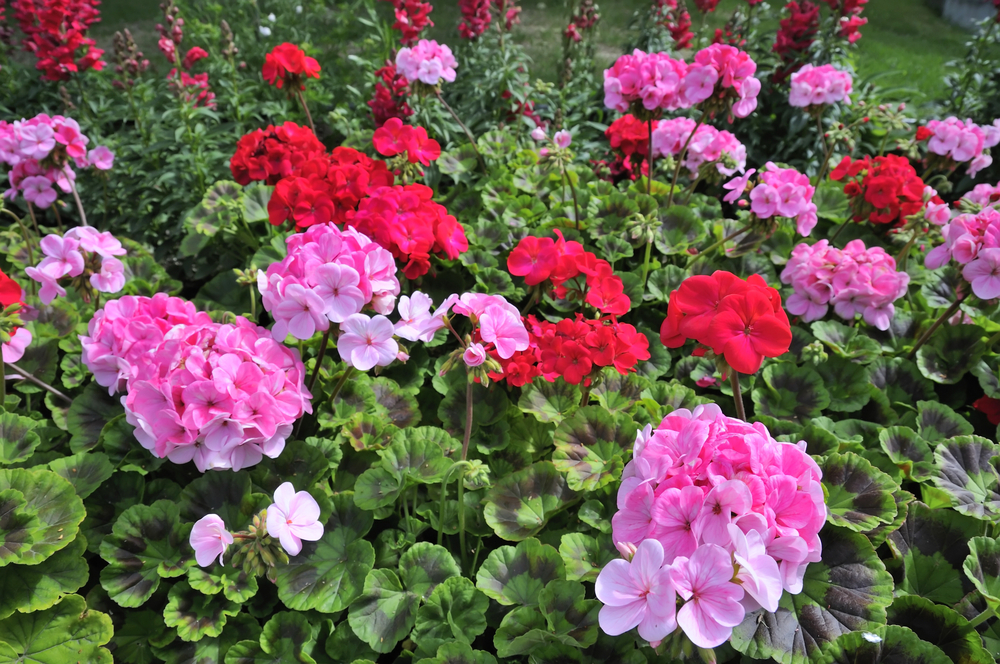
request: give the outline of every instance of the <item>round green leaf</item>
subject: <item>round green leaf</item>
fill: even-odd
[[[935,443],[950,438],[962,435],[968,435],[974,433],[974,427],[963,417],[947,406],[936,401],[917,401],[917,432],[925,440],[931,443]]]
[[[935,485],[951,497],[955,511],[982,519],[990,519],[1000,513],[1000,476],[993,463],[998,455],[997,445],[985,438],[977,436],[957,436],[939,444],[935,449],[934,458],[938,473],[933,479]]]
[[[122,412],[122,407],[118,399],[109,396],[107,390],[94,382],[90,382],[80,395],[74,398],[67,415],[67,422],[68,430],[72,435],[70,442],[70,448],[75,453],[86,451],[96,446],[99,441],[102,430],[107,423]]]
[[[40,526],[39,520],[32,514],[26,511],[27,502],[21,492],[15,489],[0,490],[0,568],[12,563],[20,562],[21,556],[29,550],[34,541],[32,533],[38,530]]]
[[[253,575],[248,575],[240,568],[216,565],[211,568],[205,569],[198,567],[192,567],[188,569],[187,576],[188,582],[194,589],[207,595],[214,595],[221,592],[228,600],[241,604],[245,603],[256,594],[259,588],[257,577]]]
[[[164,625],[162,616],[154,614],[157,624],[153,628],[165,629],[170,642],[164,646],[158,645],[155,638],[147,639],[153,646],[152,653],[167,664],[222,664],[225,660],[226,655],[233,646],[242,639],[259,639],[261,628],[256,619],[246,613],[241,613],[228,619],[220,637],[205,637],[197,641],[189,642],[180,641],[174,637],[174,630],[168,628]],[[148,654],[150,646],[142,644],[143,652]],[[121,652],[116,648],[115,655],[117,660]],[[120,632],[116,631],[115,643]]]
[[[581,582],[557,579],[548,583],[539,595],[539,606],[546,620],[549,631],[560,636],[562,640],[568,638],[581,647],[588,647],[594,644],[598,635],[598,615],[601,605],[597,599],[586,599],[586,590]]]
[[[466,642],[453,642],[440,645],[435,657],[419,660],[417,664],[496,664],[497,659],[487,652],[472,649]]]
[[[409,548],[400,558],[400,577],[407,590],[426,600],[440,583],[447,579],[461,575],[461,569],[451,554],[444,547],[426,542],[418,542]]]
[[[48,464],[48,468],[69,481],[74,487],[78,495],[82,498],[86,498],[92,493],[115,472],[115,467],[110,461],[107,455],[99,452],[84,452],[75,455],[54,460]]]
[[[562,378],[550,383],[541,378],[536,378],[533,382],[523,387],[518,406],[522,412],[529,413],[542,422],[553,422],[558,423],[578,409],[581,398],[580,387],[565,382]]]
[[[582,533],[567,533],[562,536],[559,551],[565,567],[567,579],[594,582],[604,565],[620,556],[612,543],[610,535],[601,532],[596,538]]]
[[[624,413],[612,413],[600,406],[588,406],[578,410],[559,424],[554,435],[555,450],[552,457],[556,470],[566,473],[568,486],[575,491],[591,491],[607,485],[619,477],[624,466],[623,456],[634,444],[637,428],[631,417]]]
[[[783,362],[766,366],[762,372],[763,384],[759,381],[752,390],[752,398],[759,412],[776,418],[796,420],[803,423],[820,415],[821,411],[830,405],[830,395],[825,386],[823,379],[817,371],[807,366],[798,366]]]
[[[33,430],[36,425],[34,420],[0,409],[0,465],[7,465],[24,462],[32,455],[42,440]]]
[[[871,396],[869,389],[869,376],[870,372],[869,367],[833,354],[824,362],[816,366],[816,370],[823,380],[830,394],[830,400],[829,409],[836,412],[852,412],[860,410],[870,400]]]
[[[887,625],[864,631],[845,634],[833,642],[824,644],[821,653],[813,660],[818,664],[952,664],[950,660],[941,649],[922,640],[908,628],[896,625]]]
[[[0,492],[9,489],[20,491],[27,503],[20,511],[37,517],[39,524],[30,531],[33,541],[29,549],[21,551],[19,563],[29,565],[38,564],[53,553],[67,546],[76,536],[85,515],[83,503],[70,482],[49,470],[0,469]]]
[[[168,595],[168,601],[163,613],[166,626],[176,628],[179,637],[184,641],[197,641],[204,637],[218,637],[222,632],[228,617],[236,615],[240,610],[239,605],[221,595],[207,595],[193,588],[184,580],[173,585]]]
[[[120,470],[144,475],[157,469],[166,461],[156,457],[140,446],[134,435],[134,427],[128,424],[124,412],[107,422],[100,433],[98,446],[109,458],[113,466]],[[116,481],[122,481],[120,475]]]
[[[870,377],[872,385],[885,395],[890,405],[899,403],[906,404],[913,404],[918,400],[930,400],[935,398],[933,383],[922,376],[916,366],[910,361],[903,358],[878,358],[872,365],[872,372]]]
[[[597,399],[602,408],[610,412],[627,411],[641,396],[642,391],[650,386],[650,381],[635,373],[631,373],[623,376],[611,367],[606,367],[601,371],[602,381],[591,391],[591,397]]]
[[[84,556],[88,544],[82,535],[78,535],[71,544],[36,565],[20,565],[6,570],[0,577],[0,619],[5,618],[16,611],[27,613],[49,608],[55,604],[65,595],[77,591],[87,582],[89,575],[89,568]]]
[[[371,388],[374,392],[376,398],[378,414],[388,418],[390,422],[401,429],[412,427],[420,421],[421,415],[416,398],[402,389],[395,381],[385,377],[374,378],[371,384]]]
[[[368,573],[364,586],[364,593],[350,608],[348,620],[351,628],[359,638],[377,652],[390,652],[395,648],[396,644],[407,636],[414,625],[416,610],[420,600],[419,596],[406,590],[396,573],[390,570],[374,569]]]
[[[155,592],[162,578],[181,576],[194,563],[187,539],[192,524],[181,522],[177,505],[171,501],[161,500],[149,506],[139,504],[129,508],[117,520],[110,535],[101,543],[100,556],[109,564],[101,572],[101,584],[112,600],[124,607],[139,607]]]
[[[964,572],[995,613],[1000,609],[1000,541],[986,537],[974,537],[969,542],[970,552],[963,564]]]
[[[933,453],[928,443],[910,428],[901,426],[892,426],[879,431],[879,441],[882,448],[893,462],[901,469],[906,477],[918,481],[924,481],[931,478],[935,472],[934,467]]]
[[[434,652],[438,647],[446,642],[455,641],[471,644],[488,626],[485,614],[489,604],[488,598],[475,587],[471,581],[463,577],[457,576],[445,580],[435,588],[425,603],[418,608],[412,638],[425,652]]]
[[[68,594],[63,600],[51,608],[31,613],[15,613],[0,622],[0,644],[7,644],[6,651],[0,647],[0,664],[65,664],[77,662],[91,664],[112,664],[112,657],[109,651],[102,646],[110,641],[113,630],[111,620],[106,614],[89,610],[83,597]]]
[[[244,640],[233,645],[226,654],[225,664],[315,664],[316,660],[311,655],[316,646],[317,628],[310,624],[303,613],[282,612],[276,614],[265,624],[258,641]]]
[[[929,379],[940,384],[955,384],[968,372],[978,364],[985,350],[985,344],[981,341],[985,334],[984,329],[976,325],[946,325],[941,328],[917,351],[916,360],[920,372]]]
[[[486,495],[485,520],[501,538],[512,541],[523,540],[539,532],[551,516],[577,500],[577,494],[569,488],[565,476],[558,472],[552,462],[538,462],[518,472],[502,477]]]
[[[374,510],[394,504],[400,492],[404,488],[403,479],[382,467],[368,469],[355,480],[354,493],[354,499],[358,507],[365,510]]]
[[[734,629],[731,644],[739,651],[753,658],[772,657],[782,664],[806,664],[823,644],[832,641],[842,634],[875,629],[885,623],[885,607],[892,602],[893,580],[868,540],[862,535],[828,525],[821,533],[822,547],[822,562],[809,564],[805,574],[803,590],[799,595],[783,594],[777,613],[760,610],[748,614],[743,623]]]
[[[890,477],[860,456],[852,453],[828,455],[820,465],[823,472],[823,484],[827,492],[828,521],[859,533],[869,531],[881,524],[891,523],[896,515],[896,505],[893,495],[900,488]]]
[[[848,326],[836,321],[820,321],[812,323],[811,328],[813,335],[829,347],[836,355],[849,360],[857,361],[863,364],[870,363],[881,354],[881,347],[877,341],[861,333],[860,329]]]
[[[237,531],[249,527],[255,513],[271,504],[270,499],[260,494],[251,494],[251,479],[247,473],[222,472],[211,472],[202,475],[183,488],[178,504],[182,520],[193,523],[209,514],[215,514],[221,517],[230,530]],[[306,488],[295,484],[297,489]]]
[[[419,437],[402,437],[398,436],[388,448],[379,452],[383,468],[395,477],[408,479],[414,482],[429,484],[439,483],[453,463],[450,459],[445,458],[444,452],[439,444],[435,441]]]
[[[492,550],[477,572],[477,587],[488,596],[505,605],[521,604],[527,606],[537,605],[539,601],[539,593],[550,581],[563,578],[565,571],[562,559],[556,549],[533,538],[519,542],[516,546],[503,546]]]
[[[938,647],[956,664],[994,664],[994,659],[984,648],[982,638],[963,616],[951,608],[937,604],[925,598],[913,595],[905,595],[896,598],[887,611],[887,622],[891,625],[898,625],[909,628],[921,639]]]

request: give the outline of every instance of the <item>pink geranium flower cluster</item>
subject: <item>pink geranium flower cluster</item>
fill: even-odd
[[[431,86],[436,86],[442,80],[449,82],[454,82],[456,75],[455,69],[458,65],[449,47],[432,40],[421,39],[415,46],[402,48],[398,51],[395,62],[398,72],[411,82],[420,81]]]
[[[465,293],[460,296],[456,294],[449,297],[441,306],[444,311],[450,309],[456,313],[468,317],[476,327],[473,337],[472,353],[463,358],[468,366],[477,366],[483,362],[487,353],[506,360],[511,358],[516,352],[526,350],[529,345],[529,336],[518,309],[501,296],[478,293]]]
[[[693,105],[714,97],[720,100],[728,98],[733,101],[732,114],[739,118],[745,118],[757,108],[757,96],[761,87],[759,80],[753,76],[756,70],[756,64],[747,53],[729,45],[716,43],[698,51],[685,79],[684,93]]]
[[[880,247],[866,248],[862,240],[852,240],[841,250],[831,246],[827,240],[822,240],[811,246],[803,243],[793,249],[791,257],[781,274],[781,281],[792,286],[794,293],[786,299],[786,307],[789,313],[800,316],[804,322],[816,321],[826,315],[830,304],[841,318],[852,322],[860,313],[866,322],[881,330],[887,330],[894,315],[894,301],[905,295],[910,280],[907,272],[897,271],[895,260]]]
[[[341,230],[330,223],[310,226],[304,233],[290,235],[287,239],[288,253],[282,261],[270,264],[266,273],[258,273],[258,284],[264,306],[275,320],[272,332],[275,339],[283,340],[290,334],[301,341],[309,339],[318,331],[327,331],[330,323],[342,323],[369,305],[378,313],[387,314],[391,312],[400,289],[394,260],[389,252],[354,229]]]
[[[278,540],[287,554],[291,556],[299,555],[302,548],[302,541],[318,541],[324,534],[324,525],[319,522],[320,508],[315,499],[306,491],[295,492],[293,485],[289,482],[284,482],[275,491],[273,504],[266,509],[266,522],[267,535]],[[189,540],[199,567],[209,567],[217,560],[221,565],[228,547],[234,543],[234,538],[222,518],[215,514],[207,514],[193,525]]]
[[[105,146],[98,146],[88,151],[89,138],[81,133],[78,123],[74,120],[60,115],[52,116],[42,113],[31,119],[12,122],[0,121],[0,161],[11,167],[8,177],[11,186],[3,195],[11,200],[20,192],[28,202],[40,208],[48,208],[57,198],[56,185],[65,193],[71,193],[76,176],[70,165],[70,159],[79,168],[93,167],[102,170],[108,170],[113,166],[114,154]]]
[[[829,64],[816,67],[810,64],[806,64],[791,76],[789,102],[791,106],[804,108],[815,107],[841,102],[850,103],[849,95],[852,90],[852,78],[849,73],[837,69]]]
[[[803,236],[808,236],[817,223],[817,208],[813,200],[815,189],[810,183],[808,177],[791,168],[781,168],[769,161],[759,176],[759,182],[750,190],[751,210],[759,219],[766,219],[777,216],[796,220],[797,232]],[[745,175],[737,177],[722,186],[729,191],[722,199],[735,204],[744,194],[755,170],[751,169]]]
[[[918,130],[917,136],[918,140],[927,140],[927,148],[930,153],[944,157],[952,162],[951,168],[960,163],[969,162],[967,173],[972,178],[981,170],[992,164],[992,156],[983,151],[1000,143],[1000,124],[980,126],[969,120],[963,121],[955,117],[950,117],[942,121],[932,120]]]
[[[779,443],[764,426],[726,417],[714,403],[671,412],[654,431],[649,425],[636,438],[633,460],[625,467],[617,501],[619,510],[612,519],[613,539],[626,558],[608,562],[596,581],[596,597],[604,604],[598,616],[601,629],[612,636],[637,628],[640,636],[655,646],[679,627],[695,646],[709,649],[725,643],[750,610],[776,611],[783,590],[793,594],[801,593],[807,564],[821,560],[821,543],[818,534],[827,519],[819,467],[805,451],[805,444]]]
[[[697,177],[703,164],[713,164],[720,174],[730,176],[737,172],[743,173],[746,163],[746,148],[733,134],[725,130],[719,130],[708,124],[699,125],[693,137],[689,137],[697,124],[693,119],[683,117],[666,120],[661,120],[653,131],[652,140],[654,157],[670,155],[677,157],[687,144],[683,165],[690,171],[692,177]]]
[[[84,276],[95,291],[106,293],[117,293],[124,287],[126,280],[123,263],[117,257],[126,253],[120,242],[109,232],[99,232],[89,226],[73,227],[63,235],[49,234],[40,241],[39,246],[45,258],[36,266],[25,268],[25,274],[43,285],[38,294],[42,302],[47,305],[58,296],[66,296],[66,291],[58,282],[67,277],[71,279]]]
[[[978,297],[985,299],[1000,297],[1000,213],[994,207],[988,207],[976,214],[963,214],[957,216],[941,228],[945,243],[931,250],[925,258],[925,268],[930,269],[938,269],[953,259],[960,265],[964,266],[962,270],[963,277],[970,283],[974,294]]]
[[[977,185],[970,191],[965,194],[962,198],[982,207],[991,206],[995,206],[1000,200],[1000,181],[996,185],[984,184]]]

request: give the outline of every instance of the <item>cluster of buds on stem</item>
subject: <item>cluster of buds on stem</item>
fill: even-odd
[[[263,510],[255,515],[252,522],[247,531],[233,533],[234,542],[229,563],[233,568],[241,568],[245,574],[259,577],[266,576],[271,582],[275,582],[278,565],[288,563],[288,555],[280,546],[278,542],[268,534],[266,523],[267,510]]]
[[[220,24],[221,38],[223,47],[221,53],[231,64],[235,64],[235,57],[239,54],[239,50],[235,45],[233,33],[227,21],[223,19]]]
[[[10,344],[13,334],[19,329],[24,327],[25,323],[20,314],[25,306],[18,302],[14,302],[5,308],[0,313],[0,344]]]
[[[117,62],[115,69],[116,73],[123,76],[123,79],[115,79],[112,84],[118,88],[133,88],[137,78],[147,70],[150,64],[148,60],[144,58],[144,54],[139,50],[135,41],[129,30],[125,28],[124,33],[116,31],[113,41],[115,57]]]
[[[179,66],[180,62],[179,47],[183,38],[184,19],[179,16],[180,11],[173,0],[169,0],[165,3],[161,3],[160,7],[163,12],[167,25],[157,24],[156,28],[160,35],[158,47],[165,57],[173,64]]]
[[[470,382],[477,382],[485,387],[490,385],[489,373],[503,373],[502,365],[485,350],[482,344],[473,342],[471,335],[466,335],[463,340],[463,346],[454,350],[449,356],[441,368],[440,375],[444,376],[453,369],[461,362],[465,364]]]

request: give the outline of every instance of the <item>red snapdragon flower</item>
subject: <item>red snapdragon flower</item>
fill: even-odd
[[[431,162],[439,158],[441,154],[440,144],[435,140],[428,137],[427,131],[423,127],[406,125],[398,118],[390,118],[383,125],[374,132],[372,141],[377,151],[384,156],[395,156],[406,152],[408,163],[419,163],[425,166],[429,166]]]
[[[753,275],[745,281],[728,272],[718,271],[710,276],[696,275],[684,280],[679,288],[669,295],[667,316],[660,329],[661,340],[668,348],[679,348],[690,338],[709,348],[718,356],[724,357],[727,363],[737,372],[751,374],[759,370],[764,357],[777,357],[788,351],[792,338],[789,322],[777,290],[768,286],[760,275]]]
[[[72,74],[90,69],[101,71],[106,63],[100,59],[104,51],[96,47],[96,41],[86,36],[87,29],[101,18],[97,9],[98,0],[16,0],[12,4],[15,19],[25,36],[21,43],[25,51],[33,54],[37,59],[36,68],[43,72],[42,79],[50,81],[67,81]]]
[[[869,157],[853,160],[846,155],[829,176],[835,181],[845,181],[844,191],[850,198],[854,222],[868,220],[873,223],[902,225],[906,217],[917,213],[923,208],[925,184],[906,157],[891,154],[873,158]],[[931,199],[935,204],[944,202],[936,196]]]
[[[779,21],[779,28],[772,49],[781,58],[783,66],[775,70],[775,80],[780,82],[796,71],[805,63],[806,55],[819,30],[820,22],[820,7],[809,0],[793,0],[784,7],[790,14]]]
[[[391,28],[402,31],[401,43],[405,46],[414,46],[420,38],[420,34],[426,27],[433,27],[434,23],[427,17],[433,8],[432,4],[416,0],[387,0],[393,3],[396,21]]]
[[[458,27],[460,36],[465,39],[474,39],[485,33],[491,23],[491,0],[459,0],[458,5],[463,18]]]
[[[265,62],[262,69],[262,75],[268,83],[280,89],[287,84],[292,89],[305,90],[305,78],[319,78],[321,68],[317,60],[306,55],[304,51],[296,45],[287,42],[276,46],[265,56]]]
[[[202,48],[197,46],[195,46],[189,49],[182,62],[182,67],[186,70],[190,70],[194,64],[203,59],[208,57],[209,53]]]

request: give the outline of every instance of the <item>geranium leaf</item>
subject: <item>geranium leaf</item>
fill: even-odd
[[[7,644],[7,654],[0,648],[0,663],[5,664],[66,664],[70,662],[86,662],[90,664],[112,664],[112,654],[103,646],[110,641],[113,631],[111,619],[105,614],[88,609],[86,601],[78,595],[67,595],[57,604],[50,608],[30,613],[15,613],[0,622],[0,644]]]
[[[171,629],[167,628],[160,613],[148,610],[127,611],[123,622],[116,626],[111,642],[115,660],[130,664],[153,664],[157,659],[151,648],[151,643],[160,641],[165,633],[169,633],[171,650],[176,650],[176,638]],[[219,664],[222,659],[217,659],[210,664]],[[167,660],[164,655],[158,655],[159,659]]]
[[[30,547],[19,551],[19,563],[29,565],[38,564],[52,554],[67,546],[75,539],[85,515],[83,503],[70,482],[49,470],[0,469],[0,492],[12,489],[20,492],[26,504],[18,510],[23,514],[37,517],[37,524],[29,530],[32,542]]]
[[[887,611],[887,622],[891,625],[898,625],[909,628],[921,639],[938,647],[956,664],[993,664],[995,659],[984,649],[982,638],[963,616],[951,608],[936,604],[928,599],[914,595],[904,595],[896,598]]]
[[[906,477],[918,481],[924,481],[931,478],[935,471],[933,453],[928,443],[910,428],[901,426],[894,426],[883,429],[879,432],[879,439],[881,447],[889,457],[903,472]]]
[[[323,537],[317,542],[304,542],[300,554],[290,558],[288,564],[279,567],[276,580],[279,598],[288,608],[299,611],[316,610],[326,614],[344,610],[362,593],[366,577],[375,562],[375,553],[371,543],[362,539],[371,527],[373,520],[372,514],[357,507],[349,494],[340,493],[333,496],[333,512],[325,524]]]
[[[982,519],[988,519],[1000,512],[1000,477],[993,463],[998,454],[997,445],[987,439],[977,436],[958,436],[939,444],[935,450],[934,457],[938,473],[933,479],[935,485],[949,495],[953,502],[955,510]]]
[[[827,492],[828,521],[856,532],[866,532],[880,525],[891,523],[896,515],[896,505],[892,494],[900,488],[890,477],[859,455],[849,453],[828,455],[820,465],[823,475],[823,484]]]
[[[400,558],[400,577],[406,589],[423,599],[428,598],[435,588],[446,579],[461,575],[461,569],[451,554],[444,547],[426,542],[418,542],[409,548]]]
[[[478,384],[474,385],[472,390],[473,412],[473,426],[474,430],[494,424],[503,417],[509,404],[503,387],[493,383],[488,388]],[[464,431],[467,408],[466,403],[466,389],[451,389],[442,401],[438,408],[438,415],[447,430],[460,433]]]
[[[477,572],[477,587],[488,596],[504,605],[520,604],[527,606],[535,606],[540,601],[539,593],[551,580],[564,578],[564,565],[558,551],[549,545],[543,544],[533,537],[520,542],[515,546],[502,546],[492,551]]]
[[[273,459],[266,457],[251,470],[251,477],[256,485],[262,488],[266,494],[272,494],[282,482],[290,482],[299,490],[306,489],[326,480],[332,471],[325,456],[319,449],[300,440],[290,440],[277,458]]]
[[[695,391],[675,381],[667,382],[658,381],[653,383],[649,388],[643,390],[640,396],[644,399],[651,399],[665,408],[667,412],[681,408],[692,409],[698,405],[710,403],[711,399],[697,395]]]
[[[89,576],[89,568],[84,555],[87,545],[86,539],[81,535],[77,535],[73,542],[68,546],[35,565],[21,565],[7,569],[5,574],[0,574],[0,620],[17,611],[27,613],[49,608],[58,602],[64,595],[75,592],[85,585]],[[0,514],[0,530],[2,530],[2,514]]]
[[[341,428],[341,434],[356,451],[373,450],[381,450],[389,444],[397,431],[396,427],[384,419],[365,412],[358,412]]]
[[[93,553],[99,552],[99,547],[105,536],[111,533],[113,525],[124,510],[139,502],[145,491],[145,479],[141,474],[132,472],[120,472],[116,474],[114,483],[105,483],[85,500],[86,516],[80,527],[87,538],[89,550]]]
[[[144,475],[157,469],[164,463],[165,459],[161,459],[154,456],[140,446],[134,435],[135,428],[127,422],[125,414],[121,413],[106,423],[101,431],[97,447],[106,454],[113,465],[119,470],[138,473]],[[121,481],[120,474],[116,481]]]
[[[918,368],[924,376],[935,382],[943,384],[955,384],[981,360],[985,347],[981,338],[986,335],[984,329],[976,325],[947,325],[939,329],[934,336],[917,351],[916,360]]]
[[[932,443],[962,435],[968,435],[974,433],[974,427],[960,415],[948,406],[936,401],[917,401],[917,432],[925,440]]]
[[[472,649],[470,645],[463,642],[444,643],[438,647],[436,657],[419,660],[417,664],[496,664],[497,659],[487,652]]]
[[[48,464],[48,468],[69,481],[74,487],[81,498],[86,498],[91,494],[105,481],[111,477],[115,470],[107,455],[99,452],[84,452],[54,460]]]
[[[887,625],[864,631],[844,634],[835,641],[823,645],[821,653],[815,659],[816,664],[917,664],[951,664],[951,661],[942,650],[922,640],[908,628],[897,625]]]
[[[34,420],[0,409],[0,465],[8,465],[26,461],[34,452],[42,440],[33,430],[37,424]]]
[[[28,505],[22,492],[15,489],[5,489],[0,492],[0,567],[20,561],[22,554],[29,550],[34,541],[33,532],[39,530],[40,523],[37,517],[23,509]]]
[[[358,507],[365,510],[374,510],[391,505],[395,502],[400,492],[405,487],[402,477],[395,475],[384,468],[378,467],[364,471],[357,479],[354,486],[354,499]]]
[[[969,542],[970,553],[964,562],[963,567],[966,575],[986,601],[989,607],[996,613],[1000,610],[1000,541],[986,537],[974,537]]]
[[[602,380],[591,392],[591,398],[596,398],[601,406],[609,412],[627,411],[641,396],[642,391],[650,386],[650,381],[637,374],[631,373],[623,376],[611,367],[607,367],[601,371]]]
[[[931,382],[921,375],[915,364],[904,358],[879,358],[871,365],[872,371],[870,378],[873,386],[884,394],[890,406],[899,403],[912,405],[919,400],[932,400],[936,396]]]
[[[222,632],[228,618],[240,612],[240,606],[221,594],[207,595],[194,589],[185,581],[179,581],[170,589],[166,606],[163,613],[165,625],[176,629],[179,637],[184,641],[197,641],[204,637],[218,637]]]
[[[893,495],[896,505],[896,516],[892,523],[880,525],[865,534],[876,549],[887,540],[890,534],[897,531],[903,524],[908,514],[909,506],[915,499],[914,494],[904,490],[897,490]]]
[[[805,574],[803,590],[799,595],[783,594],[776,614],[760,610],[748,614],[743,623],[734,629],[731,644],[740,652],[754,658],[772,657],[782,664],[806,664],[822,645],[848,632],[872,630],[885,623],[885,607],[892,602],[893,580],[867,539],[862,535],[828,525],[821,532],[822,562],[809,564]]]
[[[311,656],[316,646],[317,628],[310,624],[304,614],[290,612],[281,612],[276,614],[265,624],[258,640],[246,640],[240,641],[231,647],[225,656],[225,664],[316,664],[316,660]]]
[[[541,422],[554,422],[558,424],[566,417],[570,416],[579,406],[581,398],[580,387],[565,382],[562,377],[551,383],[537,377],[534,382],[524,386],[517,406],[524,412],[532,415]]]
[[[193,642],[185,642],[173,638],[173,629],[168,630],[169,636],[172,640],[165,646],[158,645],[153,638],[149,639],[153,646],[152,652],[167,664],[222,664],[231,648],[242,639],[259,639],[261,628],[256,619],[246,613],[241,613],[228,619],[221,635],[217,637],[205,637]],[[155,618],[160,628],[164,628],[162,617],[157,615]],[[120,652],[116,648],[115,655],[117,660]],[[149,647],[145,646],[144,652],[149,652]]]
[[[566,578],[570,580],[587,581],[594,582],[602,569],[609,562],[620,556],[611,542],[610,535],[601,533],[595,538],[582,533],[567,533],[562,536],[559,551],[566,570]]]
[[[871,396],[869,389],[869,376],[870,372],[869,367],[833,354],[824,362],[816,366],[816,370],[821,377],[830,394],[830,400],[829,409],[836,412],[852,412],[860,410],[870,400]]]
[[[101,584],[115,602],[124,607],[139,607],[155,592],[162,578],[181,576],[194,563],[187,539],[191,524],[181,522],[177,505],[171,501],[161,500],[149,506],[139,504],[129,508],[117,520],[110,535],[101,543],[100,556],[109,564],[101,572]]]
[[[424,652],[435,652],[439,646],[447,642],[456,641],[471,644],[477,636],[485,631],[487,624],[485,613],[490,604],[488,598],[475,587],[471,581],[464,577],[456,576],[447,579],[436,587],[423,605],[418,608],[412,638]]]
[[[214,595],[222,592],[226,599],[241,604],[246,602],[256,594],[259,588],[257,577],[253,575],[247,575],[241,568],[216,566],[206,569],[195,567],[188,568],[187,579],[192,588],[207,595]]]
[[[566,479],[551,462],[538,462],[522,470],[501,478],[487,494],[484,500],[486,504],[484,513],[486,521],[501,538],[513,541],[523,540],[539,532],[551,516],[577,499],[577,494],[568,487]]]
[[[536,606],[522,606],[511,611],[505,615],[499,627],[495,633],[493,642],[498,656],[502,658],[514,657],[530,652],[537,652],[536,648],[546,645],[548,641],[548,632],[545,618]]]
[[[557,579],[548,583],[539,595],[539,606],[546,619],[549,631],[559,635],[568,637],[584,648],[594,644],[598,634],[598,613],[602,604],[596,599],[586,599],[586,591],[582,583],[568,580]]]
[[[402,389],[395,381],[385,377],[378,377],[372,381],[371,386],[376,398],[377,412],[387,418],[393,424],[401,429],[414,426],[421,420],[421,415],[416,398]]]
[[[576,491],[592,491],[608,484],[619,477],[624,466],[623,457],[635,441],[637,426],[626,413],[612,413],[600,406],[588,406],[578,410],[559,424],[554,435],[555,450],[552,457],[556,470],[566,473],[569,487]]]
[[[610,533],[612,529],[611,520],[607,517],[604,504],[598,500],[592,499],[584,502],[577,513],[581,521],[603,533]]]
[[[866,364],[871,362],[881,355],[881,348],[877,341],[860,333],[859,328],[853,328],[836,321],[820,321],[812,323],[811,328],[813,335],[828,346],[835,354],[846,359],[857,361]]]
[[[445,458],[444,452],[438,442],[424,437],[401,437],[397,435],[392,444],[387,448],[379,452],[383,468],[395,477],[423,484],[432,484],[439,483],[453,463],[450,459]]]
[[[461,441],[455,438],[445,430],[437,427],[427,426],[399,429],[392,440],[393,444],[399,442],[406,444],[421,444],[439,447],[446,457],[450,457],[457,451],[461,450]]]
[[[805,366],[800,367],[789,363],[769,364],[762,372],[763,384],[757,383],[752,392],[752,398],[759,412],[781,419],[789,419],[805,422],[820,415],[821,411],[830,405],[830,395],[824,385],[823,378],[812,368]]]
[[[230,531],[237,531],[248,527],[256,512],[267,507],[271,500],[262,501],[252,493],[250,476],[245,473],[221,472],[205,473],[183,488],[178,504],[183,521],[194,523],[208,514],[215,514],[221,517]]]
[[[102,431],[105,425],[116,416],[122,413],[122,406],[117,399],[109,396],[106,389],[100,386],[95,381],[88,384],[82,393],[74,398],[67,414],[67,426],[72,435],[70,442],[70,448],[75,453],[86,451],[97,445]]]
[[[363,595],[349,609],[349,623],[355,634],[377,652],[391,652],[398,642],[406,637],[414,626],[416,610],[420,600],[419,596],[406,590],[396,573],[390,570],[374,569],[366,576]]]

